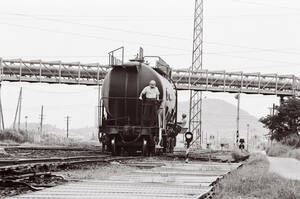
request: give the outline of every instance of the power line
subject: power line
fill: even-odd
[[[274,53],[291,54],[295,55],[299,55],[300,53],[291,51],[283,51],[279,49],[262,48],[252,47],[241,45],[232,44],[219,42],[205,42],[205,43],[213,45],[223,46],[227,46],[236,48],[247,49],[251,50],[264,51]]]
[[[71,32],[55,30],[42,28],[38,27],[21,25],[19,24],[13,24],[4,22],[0,22],[0,24],[3,24],[11,26],[26,28],[30,29],[34,29],[42,31],[50,32],[55,33],[72,35],[82,37],[98,39],[111,41],[116,42],[123,44],[124,42],[129,43],[145,46],[149,46],[157,48],[169,49],[174,50],[182,51],[186,51],[188,50],[179,48],[164,46],[152,44],[143,43],[134,41],[127,41],[114,39],[103,37],[91,35],[84,34]]]
[[[116,31],[128,33],[142,35],[147,35],[155,37],[166,38],[173,39],[188,40],[188,41],[190,40],[182,37],[166,36],[168,35],[154,34],[149,32],[145,33],[146,32],[141,32],[129,30],[118,28],[109,27],[94,25],[85,24],[81,23],[72,22],[64,20],[55,19],[38,17],[21,13],[11,13],[11,15],[22,17],[28,17],[40,20],[45,20],[57,22],[70,24],[77,25],[94,28],[108,30],[112,31]]]
[[[89,21],[94,20],[105,19],[105,21],[115,20],[120,21],[120,20],[141,21],[153,21],[151,20],[158,21],[175,21],[177,22],[178,20],[189,21],[194,18],[193,17],[193,16],[184,15],[170,16],[156,16],[158,15],[152,16],[140,15],[124,16],[118,15],[120,16],[114,15],[115,16],[103,15],[53,15],[33,14],[26,14],[27,16],[38,17],[45,17],[54,19],[58,19],[65,18],[63,19],[82,20],[87,20]],[[237,19],[235,18],[244,17],[272,17],[281,16],[279,17],[286,16],[299,16],[300,14],[300,13],[294,12],[296,13],[292,13],[288,12],[290,13],[270,13],[254,14],[248,13],[250,14],[225,15],[211,15],[205,16],[207,21],[208,20],[217,19],[232,18]],[[10,16],[20,14],[24,14],[22,13],[5,13],[1,12],[0,15],[6,15]],[[258,4],[253,2],[248,2],[249,3],[256,4]],[[283,7],[278,7],[281,8]]]
[[[27,26],[17,24],[13,24],[0,22],[0,24],[3,24],[15,26],[24,28],[37,29],[42,31],[46,31],[51,32],[65,34],[69,34],[77,36],[81,36],[86,37],[100,39],[108,40],[117,42],[121,42],[121,40],[110,39],[108,38],[96,36],[87,35],[78,33],[69,32],[59,31],[48,29],[41,28],[37,27]],[[244,48],[256,50],[260,50],[264,51],[277,53],[292,54],[298,54],[300,53],[290,52],[284,52],[273,49],[265,49],[250,47],[237,45],[231,44],[227,44],[216,42],[205,42],[205,43],[217,45],[228,46],[240,48]],[[270,62],[274,62],[279,63],[277,62],[292,64],[296,64],[298,65],[300,63],[294,63],[282,61],[264,60],[255,58],[243,57],[239,57],[231,55],[226,55],[219,53],[205,53],[208,54],[212,54],[222,56],[227,56],[245,59],[257,60],[259,61]],[[165,48],[169,49],[186,51],[186,49],[172,48],[173,47],[162,46],[150,44],[145,44],[136,42],[128,41],[127,42],[131,43],[135,43],[137,44],[156,47],[161,48]]]
[[[108,38],[91,35],[87,35],[83,34],[70,32],[60,31],[53,30],[30,26],[26,26],[17,24],[12,24],[4,22],[0,22],[0,24],[4,24],[14,26],[25,28],[36,29],[41,31],[54,32],[54,33],[67,34],[83,37],[93,38],[97,39],[108,40],[116,42],[126,42],[121,40],[117,40]],[[287,51],[284,51],[276,49],[268,49],[252,47],[245,46],[232,44],[217,42],[203,42],[205,43],[215,45],[224,46],[228,46],[238,48],[242,48],[256,50],[268,52],[273,53],[288,54],[299,55],[300,53]],[[152,44],[148,44],[130,41],[126,41],[129,43],[133,43],[141,45],[150,46],[160,48],[164,48],[168,49],[184,51],[188,52],[188,50],[187,49],[177,48],[165,46],[156,45]],[[103,56],[80,56],[83,57],[105,57]],[[173,56],[181,55],[183,54],[176,54]],[[187,39],[182,38],[182,39],[187,40]],[[215,53],[216,54],[221,54],[219,53]],[[146,34],[148,33],[144,33],[142,34]],[[230,53],[232,52],[228,52],[226,53]],[[214,54],[214,53],[210,53],[210,54]]]
[[[281,61],[277,60],[276,60],[260,59],[252,57],[248,57],[240,56],[232,55],[217,53],[209,53],[213,55],[224,56],[231,57],[235,58],[244,59],[255,61],[269,62],[272,63],[270,62],[275,63],[282,63],[294,65],[300,65],[300,63],[294,62]]]
[[[73,15],[49,14],[40,14],[36,13],[33,15],[41,17],[54,17],[73,18],[109,18],[116,18],[120,19],[125,18],[141,19],[150,18],[150,19],[157,18],[158,20],[165,19],[176,20],[184,18],[192,19],[194,17],[191,15]],[[8,12],[1,12],[0,14],[5,15],[9,15],[12,13]]]
[[[21,17],[27,17],[36,19],[41,20],[46,20],[64,23],[67,23],[77,25],[90,27],[104,29],[114,31],[127,32],[127,33],[143,35],[147,35],[155,37],[165,38],[176,39],[182,40],[189,41],[190,39],[183,37],[176,37],[160,34],[154,34],[147,32],[141,32],[123,29],[119,28],[115,28],[102,26],[92,25],[79,23],[69,22],[64,20],[60,20],[45,18],[36,17],[34,16],[21,13],[6,13],[8,14]],[[289,52],[276,49],[269,49],[253,47],[232,44],[217,42],[206,42],[204,43],[215,45],[228,46],[238,48],[242,48],[256,50],[269,52],[274,53],[290,54],[299,55],[300,53],[296,52]],[[153,45],[159,47],[165,48],[169,48],[171,47]],[[145,45],[150,45],[154,46],[151,44],[147,44]],[[85,35],[89,37],[91,36],[89,35]],[[83,35],[81,34],[76,34],[79,35]],[[105,39],[109,39],[107,38],[102,38]],[[184,49],[179,49],[182,50],[186,50]],[[65,32],[63,33],[67,33],[69,32]],[[177,48],[174,49],[178,50]],[[32,28],[34,27],[29,27]]]
[[[255,5],[262,6],[270,8],[283,9],[289,10],[300,11],[300,8],[296,8],[284,6],[280,6],[272,4],[263,3],[259,2],[248,1],[244,0],[231,0],[233,1],[237,1],[235,2],[250,4]]]

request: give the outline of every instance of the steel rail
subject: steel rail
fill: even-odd
[[[36,150],[34,151],[44,150],[51,151],[51,150],[55,151],[59,150],[60,151],[75,151],[92,152],[99,152],[99,149],[96,147],[78,147],[74,147],[56,146],[3,146],[4,150]],[[1,163],[1,159],[0,161]]]
[[[75,157],[53,158],[48,159],[42,158],[31,159],[9,160],[5,160],[1,161],[0,168],[0,181],[2,180],[14,178],[19,178],[18,176],[29,175],[44,172],[50,172],[62,170],[66,168],[66,167],[84,164],[99,163],[108,163],[114,161],[121,161],[125,160],[136,159],[140,157],[114,157],[106,155],[107,156],[85,156]]]

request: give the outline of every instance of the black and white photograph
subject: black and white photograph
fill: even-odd
[[[0,199],[174,199],[300,199],[300,0],[44,0],[0,0]]]

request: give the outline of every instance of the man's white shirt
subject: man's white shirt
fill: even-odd
[[[146,98],[151,99],[158,99],[159,97],[160,92],[159,91],[157,87],[151,88],[150,86],[146,86],[142,91],[140,95],[140,99],[143,97],[141,96],[145,94],[146,96]]]

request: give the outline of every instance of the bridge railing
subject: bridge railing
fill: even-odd
[[[224,71],[215,71],[201,70],[191,73],[187,70],[183,69],[184,70],[172,70],[172,79],[176,84],[178,89],[183,90],[189,89],[203,91],[221,92],[244,93],[253,94],[276,95],[291,96],[298,95],[299,97],[300,89],[300,79],[294,75],[263,74],[259,73],[228,72]],[[190,78],[190,87],[189,84],[189,76]]]
[[[98,63],[86,64],[82,64],[79,62],[72,63],[68,62],[55,61],[47,62],[39,60],[31,60],[31,61],[19,59],[0,59],[0,75],[1,81],[16,81],[37,82],[54,83],[77,84],[93,85],[102,84],[102,81],[110,68],[110,67],[102,65]]]
[[[263,74],[259,73],[228,72],[224,71],[218,71],[200,70],[192,73],[187,69],[176,69],[172,71],[172,78],[179,90],[187,90],[189,89],[201,91],[222,92],[257,94],[271,95],[288,96],[300,96],[300,79],[294,75]],[[8,81],[15,82],[19,81],[28,82],[55,83],[71,84],[94,85],[101,85],[105,76],[111,68],[110,66],[98,64],[100,63],[84,64],[78,62],[44,61],[38,60],[6,59],[0,58],[0,81]],[[189,76],[190,78],[190,85],[189,82]]]

